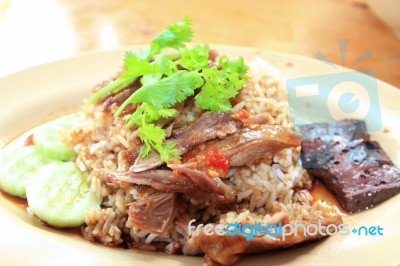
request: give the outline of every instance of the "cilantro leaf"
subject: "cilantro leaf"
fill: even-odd
[[[209,53],[209,49],[208,45],[195,45],[194,47],[182,49],[180,53],[181,54],[181,58],[177,61],[177,65],[178,64],[185,69],[192,71],[197,71],[200,69],[207,68],[208,66]]]
[[[228,111],[233,109],[229,100],[236,95],[245,83],[247,78],[246,73],[247,69],[242,58],[240,57],[235,60],[230,60],[226,57],[222,56],[219,60],[220,69],[214,66],[214,67],[202,70],[202,75],[205,81],[204,85],[199,93],[195,96],[195,104],[201,108],[213,111]]]
[[[166,142],[168,143],[162,143],[161,145],[162,149],[158,151],[160,155],[160,157],[163,162],[167,162],[169,159],[174,158],[179,158],[180,154],[175,144],[171,142]]]
[[[126,78],[119,77],[117,79],[101,89],[95,92],[89,99],[89,103],[94,103],[96,102],[105,95],[110,92],[117,92],[121,90],[129,85],[135,81],[137,77],[124,77]]]
[[[139,129],[138,127],[137,133],[139,137],[145,145],[142,146],[139,153],[140,156],[143,157],[147,156],[152,148],[156,150],[160,155],[162,161],[166,162],[170,158],[179,156],[179,152],[176,148],[174,143],[164,143],[166,137],[166,133],[161,127],[151,124],[148,125],[142,125]]]
[[[209,66],[209,55],[210,51],[208,45],[195,45],[191,47],[186,47],[186,43],[190,40],[193,34],[191,28],[191,21],[187,16],[183,20],[169,26],[152,40],[149,48],[144,48],[135,52],[126,52],[124,59],[124,69],[116,80],[92,95],[89,100],[92,103],[97,101],[106,94],[111,92],[116,93],[140,78],[141,86],[121,104],[114,114],[115,118],[120,116],[123,110],[130,104],[134,104],[136,108],[134,112],[123,117],[127,127],[137,126],[137,133],[143,144],[138,155],[142,157],[147,156],[152,149],[158,152],[162,161],[166,162],[171,158],[179,156],[179,152],[173,143],[166,141],[166,132],[154,123],[161,118],[169,118],[175,115],[176,111],[172,106],[177,103],[185,101],[188,97],[195,95],[195,104],[204,110],[219,111],[227,111],[231,110],[230,98],[236,96],[247,80],[247,67],[241,57],[231,61],[225,56],[221,56],[213,66]]]
[[[178,71],[177,65],[174,61],[176,55],[169,55],[164,52],[163,52],[155,58],[153,64],[158,66],[159,70],[157,73],[145,75],[142,77],[141,82],[143,84],[149,84],[155,82],[159,80],[164,76],[169,76]]]
[[[142,126],[138,128],[137,133],[139,137],[145,145],[143,145],[140,151],[140,156],[145,157],[150,152],[151,148],[153,148],[159,152],[162,148],[162,144],[166,137],[166,134],[164,130],[160,127],[153,124],[143,124]]]
[[[194,72],[179,71],[167,77],[157,81],[145,84],[138,90],[133,94],[133,102],[146,102],[151,103],[154,107],[159,108],[167,107],[184,100],[189,96],[193,95],[196,88],[199,87],[199,83],[202,82],[199,75]]]
[[[125,53],[124,63],[125,69],[120,75],[120,77],[137,77],[158,72],[160,67],[156,64],[149,63],[146,59],[141,58],[136,54],[130,51],[129,51]]]
[[[136,110],[133,114],[127,115],[123,118],[124,120],[128,121],[126,126],[130,127],[136,124],[137,125],[141,125],[139,126],[149,123],[151,123],[161,118],[168,118],[173,116],[176,112],[176,110],[171,108],[164,108],[158,109],[153,106],[152,105],[147,103],[142,103]]]
[[[170,76],[159,80],[151,80],[146,83],[129,97],[118,109],[115,114],[118,117],[126,106],[132,103],[139,103],[141,102],[150,104],[156,108],[163,108],[168,107],[178,102],[185,100],[189,96],[194,95],[194,90],[202,85],[202,80],[199,74],[195,72],[179,71]]]
[[[226,56],[224,55],[219,58],[218,63],[223,71],[224,71],[230,74],[235,73],[236,73],[241,76],[241,78],[247,80],[248,77],[246,75],[248,68],[244,62],[243,58],[241,57],[237,57],[239,58],[232,60],[228,60],[230,59]]]
[[[195,104],[201,108],[210,110],[215,112],[220,110],[221,111],[228,111],[232,108],[229,100],[232,95],[236,95],[231,91],[226,90],[225,86],[227,85],[226,79],[224,73],[222,73],[215,67],[212,68],[203,70],[202,74],[205,80],[204,85],[199,93],[195,96]]]
[[[105,87],[99,90],[95,93],[89,98],[89,102],[93,103],[97,101],[106,94],[110,92],[116,93],[120,91],[132,83],[140,76],[155,73],[160,69],[158,65],[147,62],[146,59],[141,58],[136,54],[132,52],[126,52],[124,60],[124,70],[117,79]]]
[[[191,21],[189,17],[185,17],[183,20],[169,26],[157,36],[153,39],[150,46],[150,50],[148,59],[151,59],[155,55],[165,48],[173,48],[177,49],[185,47],[185,42],[189,42],[193,35],[193,33],[190,27],[191,25]]]

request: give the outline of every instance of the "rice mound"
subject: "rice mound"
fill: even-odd
[[[149,250],[164,250],[168,252],[172,242],[181,240],[185,236],[188,221],[195,219],[204,223],[264,223],[275,223],[285,218],[291,221],[317,219],[321,213],[308,191],[311,187],[312,181],[304,169],[297,164],[300,152],[300,147],[282,150],[265,158],[253,165],[231,169],[224,181],[235,189],[238,196],[237,205],[234,210],[216,206],[206,206],[201,201],[192,199],[185,195],[180,196],[177,217],[168,231],[159,235],[150,233],[133,226],[128,219],[128,211],[130,203],[146,199],[154,190],[144,186],[130,185],[122,188],[106,184],[91,171],[95,169],[125,170],[118,166],[118,155],[121,151],[132,149],[137,137],[132,129],[125,128],[123,119],[116,119],[100,105],[85,104],[83,110],[88,123],[75,131],[72,137],[72,143],[77,154],[76,163],[80,170],[91,172],[92,185],[102,202],[100,208],[88,210],[85,220],[86,224],[82,229],[85,238],[109,246],[121,245],[126,248],[133,247]],[[257,59],[249,64],[249,81],[236,97],[234,110],[243,108],[253,114],[267,114],[267,124],[291,127],[286,91],[280,81],[279,72],[262,59]],[[177,120],[186,121],[194,121],[202,114],[201,110],[189,103]],[[94,90],[107,84],[108,80],[96,86]]]

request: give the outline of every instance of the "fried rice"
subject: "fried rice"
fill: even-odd
[[[235,222],[253,224],[257,222],[267,223],[276,223],[284,218],[293,221],[317,220],[322,214],[319,206],[315,204],[309,190],[312,184],[312,180],[305,170],[298,165],[300,147],[284,149],[274,154],[269,154],[256,164],[232,168],[224,180],[237,192],[237,205],[233,210],[223,206],[208,206],[198,199],[192,199],[185,195],[180,198],[177,208],[178,214],[169,229],[161,234],[154,234],[136,227],[128,219],[128,208],[134,202],[144,200],[155,190],[151,187],[136,185],[118,186],[105,183],[93,170],[98,169],[119,170],[123,171],[123,165],[118,165],[118,157],[121,151],[133,149],[137,138],[135,132],[124,126],[125,122],[120,118],[115,118],[104,110],[104,106],[100,104],[85,104],[82,111],[88,122],[73,132],[71,141],[77,154],[76,164],[81,171],[88,171],[92,180],[92,186],[102,203],[100,207],[88,211],[82,231],[85,239],[105,245],[148,250],[162,250],[169,253],[174,253],[173,243],[185,238],[187,225],[187,221],[194,219],[202,223],[216,223],[227,224]],[[279,72],[262,59],[257,59],[249,63],[249,80],[234,100],[234,110],[243,109],[252,114],[266,114],[265,124],[280,125],[288,128],[292,127],[289,114],[285,87],[281,83]],[[176,119],[185,122],[194,121],[204,112],[189,103],[185,105]],[[98,84],[93,90],[97,90],[110,82],[110,80]],[[110,105],[110,109],[118,107]]]

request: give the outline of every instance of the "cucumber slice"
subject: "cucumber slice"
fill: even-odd
[[[9,151],[4,153],[0,157],[0,186],[2,190],[10,194],[24,198],[26,197],[26,192],[25,187],[28,179],[36,176],[36,173],[41,166],[47,163],[48,159],[43,156],[36,150],[34,146],[23,146]]]
[[[80,172],[73,162],[65,162],[53,161],[40,168],[35,179],[33,178],[29,180],[26,186],[27,199],[30,210],[42,220],[53,226],[62,228],[79,226],[84,223],[86,211],[91,208],[99,206],[101,201],[96,198],[94,191],[91,190],[87,174]]]
[[[71,160],[75,157],[75,153],[72,147],[67,146],[62,140],[63,134],[67,134],[73,130],[77,126],[83,123],[85,121],[79,116],[75,115],[73,116],[67,116],[49,123],[43,126],[38,128],[35,132],[33,138],[35,145],[40,153],[48,157],[56,160],[67,161]]]

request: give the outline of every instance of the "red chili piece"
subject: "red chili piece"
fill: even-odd
[[[214,148],[216,149],[207,152],[205,156],[206,165],[210,167],[214,167],[215,168],[224,174],[227,172],[228,168],[228,160],[221,154],[217,148]]]
[[[249,112],[248,112],[245,110],[243,109],[239,109],[241,110],[237,111],[237,114],[239,118],[243,121],[246,121],[250,119],[250,115]]]
[[[239,109],[241,110],[236,111],[233,117],[241,121],[244,125],[249,126],[250,126],[254,123],[253,122],[250,116],[249,112],[243,109]]]

